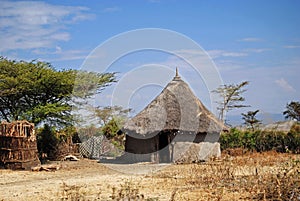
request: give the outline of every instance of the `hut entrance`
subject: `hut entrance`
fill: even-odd
[[[163,133],[163,132],[159,134],[159,162],[162,163],[170,163],[171,161],[171,157],[169,148],[170,140],[168,133]]]

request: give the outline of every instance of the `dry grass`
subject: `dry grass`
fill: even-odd
[[[154,196],[148,190],[157,191],[167,192],[170,201],[181,200],[276,200],[300,200],[300,181],[299,177],[300,171],[300,162],[294,154],[289,156],[272,152],[267,153],[254,153],[233,157],[227,155],[220,160],[214,160],[201,164],[177,165],[171,166],[164,170],[152,175],[145,176],[139,180],[127,180],[117,186],[109,186],[111,193],[109,197],[104,198],[100,196],[101,192],[99,188],[98,193],[92,197],[88,197],[87,188],[80,186],[68,186],[63,183],[61,200],[92,200],[116,200],[120,201],[135,200],[160,200],[160,198]],[[145,194],[152,195],[146,198]]]
[[[156,177],[161,178],[169,178],[160,185],[163,186],[164,184],[172,185],[173,183],[180,184],[173,188],[170,200],[300,200],[300,160],[293,157],[288,158],[281,154],[272,152],[261,154],[257,153],[233,158],[228,156],[224,157],[222,161],[211,161],[205,164],[197,164],[189,165],[187,170],[185,165],[175,171],[171,170],[163,172],[157,174]]]
[[[152,198],[146,198],[143,193],[142,195],[139,191],[139,187],[136,182],[135,182],[128,180],[118,186],[112,186],[111,188],[112,192],[111,192],[110,196],[109,196],[105,198],[101,196],[101,189],[96,190],[96,192],[94,188],[91,192],[91,188],[88,188],[88,186],[72,185],[68,185],[64,182],[61,187],[61,191],[58,194],[58,198],[62,201],[78,201],[101,200],[105,200],[128,201],[156,201],[159,199],[154,197]]]
[[[123,174],[110,170],[105,166],[94,161],[86,160],[75,162],[62,162],[62,169],[56,172],[29,172],[0,170],[0,186],[2,190],[0,196],[0,200],[32,200],[33,195],[36,200],[79,200],[83,201],[90,200],[117,200],[121,201],[134,200],[154,201],[159,200],[173,201],[190,200],[278,200],[283,200],[300,201],[300,155],[290,154],[281,154],[274,152],[268,152],[266,153],[248,153],[241,155],[234,156],[224,155],[221,159],[199,164],[172,165],[168,166],[156,173],[144,175],[129,175]],[[120,165],[120,168],[138,168],[134,165]],[[136,165],[140,168],[144,165]],[[149,167],[145,164],[145,168]]]

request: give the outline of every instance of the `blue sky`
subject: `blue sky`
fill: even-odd
[[[245,111],[259,109],[267,117],[269,113],[282,113],[287,103],[292,100],[300,101],[300,87],[299,83],[300,65],[300,1],[283,0],[222,1],[199,1],[154,0],[112,1],[93,0],[89,1],[78,1],[53,0],[51,1],[2,1],[0,5],[0,54],[11,59],[26,60],[38,59],[52,63],[57,69],[68,68],[74,68],[79,69],[85,59],[94,48],[115,35],[135,29],[150,28],[157,28],[168,29],[184,35],[198,43],[210,56],[215,64],[225,84],[236,83],[246,80],[251,81],[245,93],[246,103],[253,107],[242,110],[233,111],[228,114],[239,114]],[[150,63],[160,63],[176,65],[176,61],[170,62],[170,55],[150,52],[118,60],[111,69],[120,72],[120,77],[129,69],[134,68],[138,65]],[[208,91],[200,92],[202,87],[197,86],[192,75],[183,68],[180,72],[184,78],[191,86],[195,93],[205,104],[209,105]],[[151,98],[151,94],[157,93],[162,88],[156,86],[153,93],[148,92],[144,102]],[[108,90],[107,95],[112,92]],[[167,83],[170,78],[166,78]]]

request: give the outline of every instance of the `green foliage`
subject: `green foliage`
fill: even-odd
[[[300,102],[292,101],[291,102],[287,104],[286,109],[283,113],[284,114],[286,119],[297,119],[295,120],[300,121]]]
[[[29,62],[9,60],[0,56],[0,119],[4,119],[8,121],[25,119],[36,124],[37,125],[43,122],[59,125],[71,124],[74,116],[71,113],[72,107],[75,107],[73,100],[83,100],[88,98],[95,93],[99,93],[106,86],[115,81],[115,73],[103,73],[105,74],[84,72],[73,70],[65,70],[57,71],[48,63],[36,61]]]
[[[37,133],[37,144],[40,157],[40,158],[44,158],[43,154],[47,154],[47,158],[54,158],[57,151],[57,147],[59,142],[59,139],[57,138],[55,133],[56,133],[55,129],[50,127],[49,125],[45,124],[43,128],[39,129]]]
[[[59,140],[62,141],[70,143],[70,142],[77,143],[81,143],[81,140],[77,131],[76,127],[72,125],[68,126],[67,126],[57,131],[56,130],[56,135],[59,136]],[[68,140],[72,139],[71,140],[71,141]]]
[[[69,126],[59,130],[55,127],[51,127],[47,124],[45,124],[42,128],[38,128],[37,131],[37,144],[38,148],[39,156],[41,160],[48,159],[53,160],[57,159],[57,158],[62,150],[62,149],[61,145],[67,143],[80,143],[81,139],[79,138],[78,133],[75,127],[73,126]]]
[[[119,133],[118,133],[122,127],[122,126],[124,122],[122,118],[113,117],[109,122],[102,127],[102,131],[104,135],[105,135],[107,139],[111,140],[112,143],[117,147],[121,149],[124,149],[124,135],[119,135]]]
[[[127,118],[128,114],[131,110],[132,109],[123,109],[122,107],[118,106],[108,106],[104,107],[91,107],[90,109],[97,118],[101,127],[101,133],[108,139],[117,147],[120,149],[124,149],[124,135],[119,133],[118,133],[124,124],[124,123]]]
[[[78,98],[87,98],[92,96],[92,95],[100,93],[103,89],[111,84],[111,83],[116,82],[115,75],[117,73],[100,73],[81,71],[77,71],[73,70],[75,73],[76,77],[77,78],[73,80],[73,96],[77,97]]]
[[[259,111],[260,110],[258,110],[254,111],[249,111],[245,114],[246,113],[242,113],[242,119],[244,120],[244,124],[248,127],[252,129],[253,132],[258,126],[258,125],[262,122],[255,117],[256,115]]]
[[[252,131],[242,131],[235,128],[231,129],[229,133],[225,133],[221,134],[220,139],[221,149],[223,150],[231,148],[240,148],[259,152],[273,150],[280,152],[285,152],[300,153],[300,126],[296,124],[291,130],[291,131],[287,133],[279,131],[262,131],[258,130]]]
[[[223,149],[232,148],[242,148],[252,150],[256,149],[256,140],[258,133],[258,131],[253,132],[249,131],[241,131],[235,128],[232,128],[229,133],[223,133],[220,137],[221,148]]]
[[[245,81],[239,84],[235,84],[223,85],[212,91],[213,93],[217,93],[221,98],[221,101],[217,102],[219,106],[218,107],[217,109],[219,110],[219,117],[222,121],[226,120],[224,118],[225,111],[226,112],[235,108],[248,107],[248,106],[241,103],[241,102],[245,101],[245,98],[241,96],[245,91],[247,90],[243,88],[250,83],[247,81]]]
[[[81,127],[79,128],[77,134],[78,132],[78,135],[82,141],[88,140],[90,137],[94,136],[98,136],[103,135],[103,133],[101,129],[102,128],[97,127],[94,125],[88,125],[90,126]]]
[[[98,106],[100,107],[94,107],[90,108],[90,109],[99,120],[100,125],[106,125],[114,118],[116,119],[113,121],[117,121],[118,124],[122,124],[127,117],[129,112],[132,110],[130,109],[124,109],[120,106],[110,106],[102,107]]]
[[[119,127],[115,118],[112,119],[106,124],[102,127],[102,130],[105,136],[109,139],[110,139],[116,135],[120,128]]]

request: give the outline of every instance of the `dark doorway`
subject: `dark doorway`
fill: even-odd
[[[170,142],[169,138],[168,133],[160,133],[159,138],[159,162],[162,163],[170,163],[171,161],[169,146]]]

